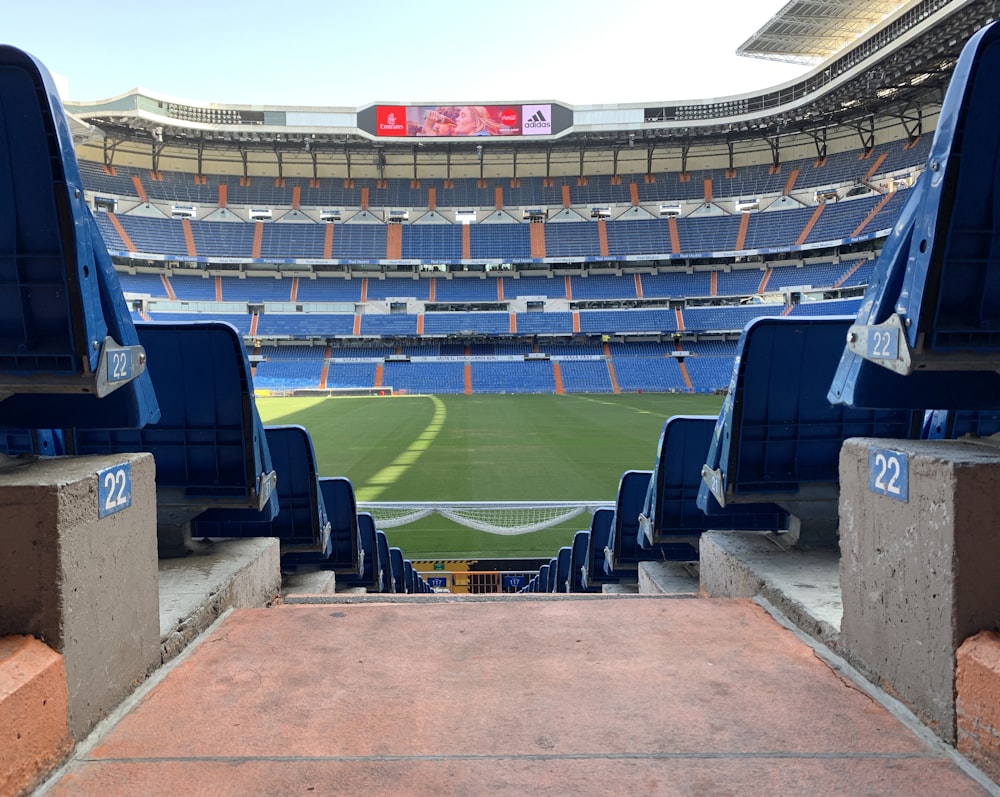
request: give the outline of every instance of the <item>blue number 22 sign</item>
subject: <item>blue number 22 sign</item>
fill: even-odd
[[[883,448],[871,447],[869,453],[869,489],[873,492],[903,502],[908,502],[908,457],[906,453]]]

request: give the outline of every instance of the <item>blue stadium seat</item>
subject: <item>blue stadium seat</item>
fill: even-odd
[[[622,474],[619,484],[613,521],[608,541],[605,547],[604,568],[606,575],[619,574],[623,571],[637,571],[638,562],[643,558],[637,546],[637,537],[639,520],[653,471],[629,470]]]
[[[381,530],[376,530],[376,539],[378,554],[379,569],[378,588],[377,592],[386,593],[392,592],[392,568],[390,548],[386,534]]]
[[[584,591],[601,591],[601,585],[618,580],[612,574],[605,571],[605,550],[608,546],[611,536],[615,513],[613,509],[602,507],[594,511],[591,523],[588,556],[588,565],[586,577],[582,584]]]
[[[266,441],[277,476],[275,489],[280,507],[272,519],[265,519],[260,512],[253,510],[209,509],[191,522],[191,534],[195,537],[217,538],[240,537],[276,537],[280,540],[282,556],[293,562],[296,554],[330,554],[330,527],[318,480],[315,453],[309,433],[301,425],[265,426]]]
[[[416,573],[410,561],[404,559],[403,565],[404,575],[405,592],[411,594],[416,594],[418,590],[416,584]]]
[[[146,371],[146,360],[104,241],[87,206],[70,130],[54,82],[44,66],[28,54],[8,46],[0,46],[0,205],[4,210],[0,241],[0,426],[33,429],[122,426],[136,429],[159,418],[157,401]],[[104,401],[112,395],[118,400],[110,404]]]
[[[1000,387],[1000,229],[996,192],[1000,114],[995,87],[1000,75],[1000,25],[993,23],[971,37],[957,62],[943,103],[925,171],[913,189],[882,251],[828,394],[831,401],[859,407],[904,407],[916,409],[989,409],[995,406]]]
[[[589,530],[580,530],[575,533],[571,547],[569,583],[569,592],[577,593],[587,591],[587,578],[589,565],[590,545],[591,534]]]
[[[158,538],[161,555],[182,555],[190,545],[190,521],[210,508],[250,508],[272,519],[278,510],[277,499],[272,500],[276,478],[265,435],[254,401],[249,362],[241,337],[233,327],[221,322],[136,324],[139,340],[150,359],[148,375],[162,403],[160,419],[140,429],[122,428],[76,429],[71,437],[70,453],[81,455],[141,452],[153,453],[156,469]]]
[[[390,592],[402,594],[406,592],[406,586],[404,578],[404,558],[401,549],[397,547],[390,547],[389,551],[390,557]]]
[[[925,413],[923,432],[922,436],[926,439],[957,439],[965,436],[986,437],[1000,433],[1000,410],[984,410],[980,411],[962,410],[936,410]]]
[[[357,514],[357,525],[361,551],[359,557],[362,563],[362,571],[357,575],[348,573],[343,576],[338,576],[338,581],[346,586],[363,587],[367,590],[373,592],[378,591],[378,576],[380,568],[375,524],[373,516],[365,511]]]
[[[331,553],[324,567],[345,575],[352,574],[359,575],[364,572],[364,548],[361,543],[355,495],[351,481],[345,477],[320,477],[319,483],[330,526]]]
[[[536,591],[540,593],[546,593],[550,591],[549,586],[549,574],[550,564],[546,563],[540,566],[537,577],[537,587]]]
[[[773,503],[790,513],[789,527],[801,547],[836,546],[839,491],[839,451],[844,440],[851,437],[911,438],[918,436],[922,417],[908,410],[865,410],[829,404],[825,394],[842,349],[851,318],[829,316],[812,318],[762,318],[750,323],[743,331],[738,346],[739,353],[727,397],[716,423],[702,475],[697,504],[703,512],[713,512],[712,496],[722,508],[741,503]]]
[[[556,558],[557,565],[556,577],[555,582],[552,586],[552,592],[561,593],[566,593],[570,592],[570,574],[572,551],[572,546],[564,546],[560,548]]]
[[[714,505],[708,514],[697,508],[697,495],[702,482],[701,469],[710,446],[717,421],[717,416],[677,415],[665,421],[658,444],[656,462],[639,521],[639,546],[651,549],[655,543],[688,544],[697,559],[698,540],[703,531],[728,529],[781,531],[787,529],[788,514],[775,504],[735,504],[723,509],[710,497]]]

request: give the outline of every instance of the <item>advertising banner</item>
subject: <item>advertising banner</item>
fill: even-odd
[[[376,135],[380,137],[393,136],[420,137],[462,137],[550,135],[552,131],[552,108],[551,104],[535,105],[449,105],[427,106],[380,105],[376,107]]]

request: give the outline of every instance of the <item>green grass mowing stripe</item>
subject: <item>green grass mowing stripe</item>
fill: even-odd
[[[718,396],[650,393],[614,395],[424,396],[320,399],[258,398],[258,407],[265,424],[297,423],[310,430],[322,475],[349,476],[359,495],[378,493],[366,500],[401,501],[614,500],[620,474],[627,469],[651,469],[663,420],[674,414],[717,414],[723,400]],[[418,523],[388,531],[392,544],[401,546],[408,558],[434,558],[546,556],[570,540],[575,530],[590,522],[582,516],[557,529],[527,535],[505,536],[465,529],[434,515]],[[443,421],[433,434],[428,429],[443,410]]]

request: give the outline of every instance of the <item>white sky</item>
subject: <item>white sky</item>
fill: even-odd
[[[581,105],[714,98],[770,87],[803,74],[804,67],[736,57],[735,50],[787,2],[780,0],[468,0],[464,3],[435,0],[309,0],[284,4],[278,0],[127,0],[123,3],[94,3],[81,0],[10,0],[0,16],[0,42],[27,50],[69,85],[65,98],[84,102],[105,99],[137,87],[184,100],[255,105],[360,106],[375,102],[407,104],[555,100]]]

